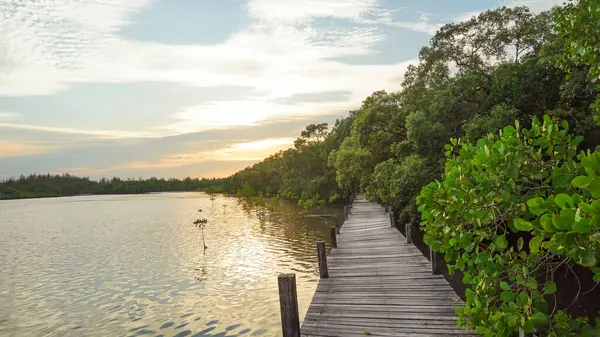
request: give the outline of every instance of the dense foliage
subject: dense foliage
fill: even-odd
[[[226,190],[248,197],[266,195],[295,200],[302,204],[337,200],[360,190],[371,199],[393,206],[399,223],[422,223],[426,241],[433,249],[444,253],[451,272],[461,271],[468,286],[466,305],[460,312],[463,323],[489,336],[514,336],[520,327],[526,332],[536,331],[537,335],[572,336],[599,334],[590,327],[588,318],[598,317],[599,306],[592,300],[585,305],[586,293],[599,294],[598,247],[600,236],[598,152],[591,152],[600,142],[600,129],[594,119],[597,109],[600,40],[598,34],[600,13],[598,1],[582,0],[548,12],[533,14],[526,7],[500,8],[484,12],[462,23],[444,25],[420,52],[418,63],[409,67],[399,92],[376,91],[329,132],[326,125],[311,125],[303,132],[293,148],[279,153],[232,176],[226,185]],[[420,213],[415,201],[420,192]]]
[[[204,190],[209,191],[222,191],[223,179],[194,179],[188,178],[181,180],[156,178],[133,180],[135,179],[122,180],[118,178],[94,180],[72,176],[68,174],[60,175],[34,175],[22,176],[17,179],[12,178],[0,182],[0,199],[12,199],[25,198],[48,197],[69,196],[87,194],[133,194],[153,192],[184,191]]]
[[[399,215],[399,222],[418,221],[415,199],[422,186],[443,173],[444,146],[451,137],[477,139],[517,120],[527,126],[533,117],[549,116],[569,122],[574,133],[585,136],[584,147],[591,147],[600,134],[593,119],[592,106],[598,92],[588,75],[590,66],[583,65],[567,70],[555,67],[564,56],[564,40],[553,31],[554,17],[549,11],[535,16],[525,7],[508,8],[502,7],[479,15],[459,24],[449,24],[441,28],[431,40],[431,44],[421,50],[418,64],[410,67],[404,79],[402,91],[395,93],[379,91],[366,98],[360,108],[341,121],[327,134],[327,125],[311,125],[302,134],[293,148],[279,153],[232,176],[226,190],[245,196],[269,195],[295,200],[339,200],[360,189],[371,198],[393,206]]]
[[[565,49],[558,64],[570,74],[577,73],[580,68],[589,68],[589,77],[592,83],[595,83],[597,89],[600,76],[600,4],[597,0],[580,0],[576,2],[571,1],[565,6],[556,10],[556,30],[563,35]],[[593,107],[597,112],[596,119],[600,124],[600,98],[599,96]]]
[[[547,332],[550,336],[584,335],[591,336],[600,334],[600,330],[591,330],[583,318],[576,329],[559,324],[569,314],[557,305],[555,294],[559,291],[553,276],[559,271],[570,270],[574,281],[580,276],[573,269],[574,264],[592,269],[594,282],[600,281],[600,268],[596,268],[600,251],[600,151],[576,153],[582,137],[573,137],[567,133],[568,124],[564,121],[561,128],[548,117],[544,116],[543,125],[535,118],[530,130],[507,126],[498,134],[491,134],[473,143],[453,139],[447,147],[444,180],[432,182],[423,189],[418,199],[425,232],[425,242],[434,250],[444,253],[451,272],[458,270],[464,272],[463,282],[473,286],[467,292],[466,308],[460,308],[461,324],[473,327],[487,336],[512,336],[521,328],[528,334],[535,328]]]

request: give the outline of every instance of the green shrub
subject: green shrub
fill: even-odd
[[[444,253],[450,273],[460,269],[464,276],[463,282],[469,285],[464,308],[458,308],[459,325],[470,327],[487,336],[514,336],[521,327],[527,334],[535,330],[550,336],[597,336],[600,331],[590,326],[584,317],[573,319],[565,312],[548,303],[559,289],[553,279],[554,273],[559,268],[576,264],[589,268],[595,273],[594,281],[600,281],[598,262],[600,247],[600,151],[577,154],[577,147],[583,138],[568,135],[568,124],[564,121],[561,127],[551,120],[549,116],[544,116],[543,123],[534,118],[531,129],[521,129],[518,123],[504,128],[498,135],[492,134],[480,139],[474,144],[454,139],[447,146],[444,180],[433,182],[423,188],[417,200],[422,218],[425,242],[435,251]]]

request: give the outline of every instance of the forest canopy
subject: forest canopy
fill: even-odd
[[[224,186],[225,190],[243,197],[271,197],[291,200],[303,205],[344,200],[360,190],[370,199],[393,207],[399,224],[414,223],[424,232],[425,242],[435,251],[444,254],[450,273],[464,273],[463,283],[468,286],[464,308],[459,308],[460,323],[486,336],[516,336],[520,330],[540,336],[597,336],[600,332],[590,321],[599,316],[597,304],[583,305],[585,294],[598,295],[600,276],[600,146],[600,106],[598,81],[600,73],[600,2],[593,0],[572,1],[551,11],[535,14],[525,7],[503,7],[484,12],[466,21],[444,25],[420,51],[418,63],[410,66],[397,92],[376,91],[345,118],[340,119],[329,129],[327,124],[309,125],[291,147],[229,177]]]
[[[565,35],[560,21],[575,10],[559,9],[535,14],[525,7],[503,7],[484,12],[464,22],[444,25],[431,39],[430,44],[420,50],[418,64],[410,65],[398,92],[377,91],[365,99],[360,107],[330,127],[326,124],[308,125],[295,142],[293,148],[277,153],[254,165],[232,175],[225,184],[226,191],[244,196],[268,196],[303,202],[309,200],[332,202],[361,190],[371,198],[392,206],[400,213],[400,222],[418,221],[415,197],[423,186],[443,173],[444,146],[452,138],[478,139],[518,120],[526,128],[534,117],[541,118],[545,113],[558,122],[567,121],[573,133],[584,136],[583,148],[594,148],[600,137],[600,132],[594,119],[595,101],[598,94],[594,61],[590,56],[581,60],[568,57],[572,51],[566,45],[586,36]]]

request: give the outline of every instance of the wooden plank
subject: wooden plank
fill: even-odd
[[[441,328],[430,328],[436,324],[422,325],[409,325],[405,324],[401,325],[392,325],[380,324],[376,325],[372,324],[363,324],[354,321],[334,322],[319,323],[312,321],[307,321],[304,326],[306,330],[318,330],[323,329],[327,330],[350,331],[364,332],[366,330],[370,333],[406,333],[425,334],[429,333],[438,334],[443,334],[444,336],[457,335],[465,335],[465,331],[456,327],[453,328],[448,325],[440,325]]]
[[[368,335],[409,337],[424,336],[476,336],[472,333],[456,326],[457,318],[454,308],[464,305],[442,275],[432,275],[431,264],[416,247],[408,243],[406,239],[396,228],[390,227],[390,217],[380,205],[367,202],[362,195],[358,195],[351,208],[350,215],[338,233],[333,231],[329,234],[337,241],[325,263],[329,278],[321,278],[301,328],[302,335],[327,337],[340,336],[364,336],[366,329]]]

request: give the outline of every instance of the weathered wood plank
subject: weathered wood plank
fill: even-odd
[[[335,243],[325,265],[329,278],[321,278],[301,327],[302,335],[327,337],[340,336],[387,336],[408,337],[475,336],[475,334],[458,327],[455,308],[464,305],[442,275],[432,275],[432,267],[428,259],[395,228],[390,226],[390,217],[380,205],[367,202],[360,194],[348,210],[349,216],[339,231],[330,233]],[[320,267],[326,261],[320,251]]]

